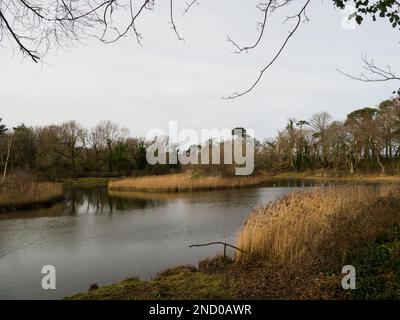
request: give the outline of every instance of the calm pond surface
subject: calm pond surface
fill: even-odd
[[[197,264],[200,259],[220,253],[222,248],[218,246],[195,248],[187,248],[191,244],[198,244],[213,241],[223,241],[234,244],[237,232],[254,207],[268,201],[281,197],[296,188],[305,188],[304,183],[297,186],[286,182],[278,186],[233,190],[172,194],[154,194],[131,192],[108,192],[106,188],[98,187],[65,187],[66,201],[50,208],[23,212],[0,213],[0,299],[59,299],[72,294],[86,291],[91,283],[102,285],[114,283],[133,276],[149,279],[162,270],[180,264]],[[44,265],[53,265],[56,269],[56,290],[44,291],[41,286],[42,275],[41,270]]]

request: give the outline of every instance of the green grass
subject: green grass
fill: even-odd
[[[76,300],[136,300],[176,300],[187,299],[191,300],[202,299],[228,299],[233,298],[233,293],[226,281],[224,276],[220,275],[213,275],[204,273],[193,267],[189,266],[182,266],[170,269],[160,273],[154,280],[146,281],[135,278],[128,279],[116,284],[102,287],[98,289],[91,290],[86,293],[82,293],[66,298]]]

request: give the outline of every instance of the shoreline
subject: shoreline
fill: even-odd
[[[361,182],[387,182],[400,183],[400,175],[384,175],[376,174],[354,175],[333,176],[331,175],[315,175],[304,173],[281,173],[271,177],[278,179],[298,180],[317,181],[338,181]]]
[[[43,208],[48,208],[56,204],[65,200],[65,195],[60,195],[51,198],[47,200],[34,202],[18,205],[11,205],[0,207],[0,213],[7,212],[13,212],[27,210],[33,210]]]
[[[346,291],[341,288],[342,275],[339,269],[328,266],[328,268],[304,268],[297,266],[281,264],[243,263],[237,263],[230,258],[226,258],[220,255],[206,258],[200,261],[197,266],[189,265],[183,265],[172,267],[158,273],[154,278],[147,280],[135,277],[128,278],[116,283],[108,284],[99,286],[95,283],[90,285],[87,292],[81,292],[66,296],[61,300],[208,300],[235,300],[239,299],[286,300],[339,300],[400,299],[400,296],[392,291],[371,293],[375,289],[373,281],[384,281],[395,286],[396,279],[394,273],[400,261],[398,253],[400,249],[400,240],[391,239],[386,241],[367,244],[362,248],[358,248],[351,252],[351,256],[359,268],[364,271],[364,275],[357,277],[358,289],[351,292]],[[365,274],[365,270],[372,269],[369,274]],[[386,259],[381,259],[384,254]]]

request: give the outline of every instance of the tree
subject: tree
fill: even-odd
[[[327,158],[328,150],[326,135],[326,131],[329,126],[331,119],[332,121],[332,117],[329,113],[325,112],[321,112],[323,113],[317,113],[313,115],[309,122],[311,126],[315,131],[314,133],[314,137],[318,139],[321,152],[322,152],[321,156],[323,165],[326,166],[327,164]]]
[[[78,156],[82,149],[83,144],[82,138],[84,129],[75,121],[71,121],[63,123],[58,129],[56,137],[58,144],[56,152],[62,156],[70,160],[72,173],[76,173],[77,161]]]
[[[144,170],[147,165],[146,152],[146,148],[145,143],[142,139],[138,139],[137,142],[134,155],[135,164],[135,168],[138,170]]]
[[[109,121],[103,121],[99,123],[98,128],[100,135],[101,138],[103,142],[106,146],[108,150],[107,160],[108,164],[108,170],[111,174],[113,168],[114,158],[113,159],[114,153],[113,154],[114,149],[114,145],[119,136],[120,128],[119,130],[119,125],[112,122],[108,120]]]
[[[381,129],[380,136],[383,141],[385,157],[391,159],[393,156],[394,146],[394,142],[398,136],[400,128],[399,117],[400,115],[399,110],[394,101],[386,100],[379,105],[378,109],[379,109],[377,121],[379,122],[377,126]]]
[[[361,24],[364,20],[364,16],[371,16],[374,22],[377,18],[377,14],[381,18],[386,18],[391,24],[393,28],[400,27],[400,13],[399,11],[400,5],[399,1],[395,0],[380,0],[376,1],[364,0],[334,0],[335,5],[340,9],[344,9],[349,2],[353,2],[356,8],[356,11],[353,16],[358,24]]]
[[[349,127],[352,133],[354,138],[356,151],[358,154],[358,158],[359,160],[363,159],[369,167],[372,159],[376,157],[378,164],[381,165],[379,159],[379,153],[378,146],[379,146],[376,142],[376,117],[379,111],[375,108],[361,108],[363,109],[358,109],[348,114],[347,119],[345,124]]]
[[[128,164],[129,160],[127,156],[128,151],[128,146],[126,142],[127,138],[129,135],[129,130],[126,128],[121,128],[116,139],[114,149],[115,156],[114,158],[115,164],[118,170],[119,175],[120,174],[123,168]]]
[[[95,171],[100,172],[101,172],[100,158],[101,152],[102,152],[104,147],[102,134],[102,130],[100,125],[96,126],[90,130],[90,132],[88,136],[88,140],[91,148],[93,150],[95,159],[94,160],[95,164],[94,167]]]
[[[31,58],[33,62],[38,62],[49,49],[53,46],[69,47],[87,35],[96,37],[104,43],[113,43],[132,32],[140,44],[142,36],[136,27],[136,20],[143,15],[145,11],[151,11],[155,6],[155,0],[142,0],[138,3],[130,0],[5,0],[0,2],[0,42],[7,39],[25,55]],[[260,81],[264,74],[279,57],[286,48],[291,39],[301,26],[301,22],[310,20],[306,12],[312,0],[266,0],[256,5],[262,17],[259,23],[260,31],[255,41],[248,45],[240,45],[228,36],[228,41],[233,45],[237,53],[247,52],[257,47],[265,35],[265,29],[271,15],[282,12],[285,18],[284,22],[294,21],[288,34],[283,40],[282,44],[266,63],[255,80],[247,89],[231,94],[227,99],[233,99],[245,95],[254,89]],[[332,0],[332,4],[339,9],[344,9],[346,4],[351,3],[355,5],[356,11],[352,17],[359,25],[363,22],[365,16],[371,16],[373,21],[378,18],[387,19],[394,29],[400,25],[399,1],[393,0],[362,1],[358,0]],[[183,40],[174,21],[176,0],[169,0],[169,12],[171,29],[176,35],[178,40]],[[199,0],[182,1],[185,15],[195,4],[199,4]],[[293,12],[285,13],[285,9],[291,10],[293,7]],[[103,30],[98,33],[99,28]]]
[[[353,161],[351,144],[346,144],[346,140],[349,136],[343,125],[342,121],[332,121],[325,132],[325,141],[327,148],[328,153],[326,155],[328,163],[332,166],[334,170],[340,170],[343,165],[348,164]]]
[[[29,127],[22,123],[18,126],[13,128],[14,134],[13,143],[12,166],[18,168],[26,170],[30,170],[34,169],[36,164],[37,142],[36,136],[33,128]]]
[[[5,124],[1,124],[2,120],[2,118],[0,118],[0,136],[6,133],[8,129],[7,128]]]
[[[6,137],[7,142],[6,144],[7,146],[5,152],[5,158],[1,153],[0,156],[1,162],[4,167],[2,179],[2,183],[4,183],[5,178],[11,150],[12,142],[12,136],[7,137],[9,138]],[[6,136],[6,133],[8,130],[5,124],[1,124],[2,118],[0,118],[0,137],[2,136]]]
[[[306,168],[310,165],[309,161],[310,161],[309,153],[310,149],[310,145],[309,142],[306,137],[307,131],[306,133],[305,127],[310,125],[308,121],[304,120],[301,120],[297,121],[296,126],[300,129],[298,130],[297,147],[297,163],[298,163],[297,167],[300,168]]]
[[[2,179],[2,183],[4,183],[7,172],[11,151],[13,139],[13,135],[11,134],[8,139],[7,144],[7,149],[6,158],[4,163],[4,167]]]
[[[60,173],[65,173],[68,169],[68,165],[65,165],[64,158],[57,152],[58,146],[57,136],[59,129],[59,127],[55,125],[51,125],[47,126],[41,127],[35,129],[35,133],[37,138],[36,165],[36,170],[41,173],[47,178],[51,178],[56,177],[60,175]]]

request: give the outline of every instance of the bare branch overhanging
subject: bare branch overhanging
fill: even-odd
[[[138,1],[128,0],[1,0],[0,5],[0,42],[6,37],[26,56],[37,62],[45,55],[52,46],[69,47],[81,42],[85,37],[94,36],[104,43],[113,43],[133,32],[140,45],[142,37],[136,26],[136,21],[147,10],[152,10],[155,5],[155,0],[142,0]],[[309,21],[306,10],[312,0],[303,1],[296,14],[287,17],[286,22],[293,19],[296,23],[274,55],[261,70],[255,81],[245,90],[231,94],[225,99],[234,99],[242,96],[252,91],[261,80],[264,74],[279,57],[287,46],[290,40],[300,27],[302,21]],[[262,20],[258,24],[260,28],[259,34],[252,44],[241,46],[228,35],[228,41],[235,47],[235,53],[247,52],[258,47],[265,35],[269,16],[276,11],[292,4],[295,0],[269,0],[258,3],[257,7],[262,13]],[[365,82],[399,80],[390,68],[380,68],[372,60],[368,63],[364,60],[364,65],[365,72],[356,77],[341,71],[345,75]],[[362,19],[362,15],[372,14],[375,20],[375,14],[382,10],[381,0],[374,3],[367,1],[363,2],[356,17],[359,24]],[[386,1],[385,5],[391,5],[386,14],[393,26],[400,25],[400,6],[398,1]],[[169,0],[169,22],[174,33],[179,40],[184,40],[179,31],[174,18],[175,3],[179,0]],[[199,0],[185,0],[183,15],[187,14],[194,6],[200,4]],[[353,0],[333,0],[334,4],[340,9]],[[121,12],[128,13],[129,17],[124,22],[120,21],[118,16]],[[366,73],[376,75],[370,79]],[[99,25],[103,29],[97,34]],[[299,1],[295,1],[298,6]]]
[[[286,47],[290,40],[299,28],[302,21],[310,21],[306,13],[306,10],[312,0],[307,0],[304,4],[296,14],[292,16],[288,16],[285,21],[285,23],[291,19],[295,19],[296,23],[293,29],[289,33],[282,44],[273,57],[260,72],[257,78],[251,85],[248,89],[240,92],[236,92],[231,95],[223,98],[228,99],[235,99],[242,96],[247,94],[253,90],[261,80],[264,74],[273,64],[279,57],[282,53]],[[266,24],[268,12],[270,9],[274,10],[288,4],[293,1],[284,1],[284,3],[280,3],[277,1],[269,1],[266,7],[264,15],[264,21],[259,38],[257,40],[254,45],[246,47],[240,47],[235,43],[229,39],[230,42],[233,42],[236,47],[239,48],[239,52],[247,51],[256,47],[260,42],[263,35]],[[275,3],[274,7],[271,3]]]

